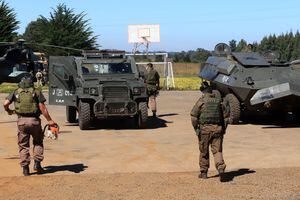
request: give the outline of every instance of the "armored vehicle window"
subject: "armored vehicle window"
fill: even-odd
[[[62,79],[64,76],[64,70],[63,66],[59,65],[53,65],[54,73],[55,74],[61,77]]]
[[[82,73],[85,74],[120,74],[118,73],[125,74],[132,73],[131,63],[84,63],[82,65]]]

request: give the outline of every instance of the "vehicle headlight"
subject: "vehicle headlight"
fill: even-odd
[[[133,94],[141,94],[141,92],[140,88],[136,87],[134,88],[133,89]]]
[[[91,95],[98,95],[98,88],[94,87],[90,88],[89,92],[90,92]]]
[[[134,87],[133,90],[133,94],[140,94],[144,92],[145,92],[145,88],[143,87]]]
[[[96,87],[93,87],[89,88],[83,88],[83,93],[85,94],[94,95],[98,95],[98,88]]]

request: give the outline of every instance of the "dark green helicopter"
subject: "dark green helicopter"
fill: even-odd
[[[16,42],[0,42],[0,48],[5,53],[0,59],[0,84],[4,82],[17,83],[21,80],[22,77],[29,75],[33,75],[41,67],[38,65],[39,58],[35,55],[33,51],[34,47],[44,47],[57,48],[82,52],[82,49],[77,49],[46,44],[28,43],[23,39],[20,39]]]
[[[30,48],[26,48],[24,45],[25,41],[21,39],[16,42],[1,42],[0,45],[5,52],[6,49],[6,52],[3,57],[0,57],[0,84],[3,82],[19,82],[21,78],[29,74],[29,72],[33,70],[33,52]]]

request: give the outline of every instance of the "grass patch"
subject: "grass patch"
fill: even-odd
[[[16,83],[4,83],[0,84],[0,93],[10,93],[12,92],[18,88],[18,84]],[[48,86],[42,86],[44,87],[40,88],[40,89],[44,90],[42,91],[48,90]]]
[[[18,85],[17,87],[17,83],[3,83],[1,84],[0,85],[0,93],[10,93],[16,89],[17,89]]]
[[[180,76],[178,77],[174,77],[175,85],[175,89],[173,90],[199,90],[201,80],[199,77],[191,76]],[[0,93],[9,93],[18,88],[17,83],[4,83],[0,84]],[[165,85],[166,78],[161,78],[160,81],[160,85],[163,86]],[[48,90],[48,86],[43,86],[42,89],[43,91]]]
[[[193,77],[190,76],[186,77],[174,77],[175,85],[175,90],[199,90],[200,85],[201,81],[202,80],[198,77]],[[165,85],[166,78],[161,78],[160,81],[160,85],[163,86]]]

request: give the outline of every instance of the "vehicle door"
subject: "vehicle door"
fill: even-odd
[[[73,56],[50,56],[49,61],[49,104],[54,105],[75,106],[76,104],[76,98],[75,94],[76,90],[75,80],[77,75],[77,68]]]

